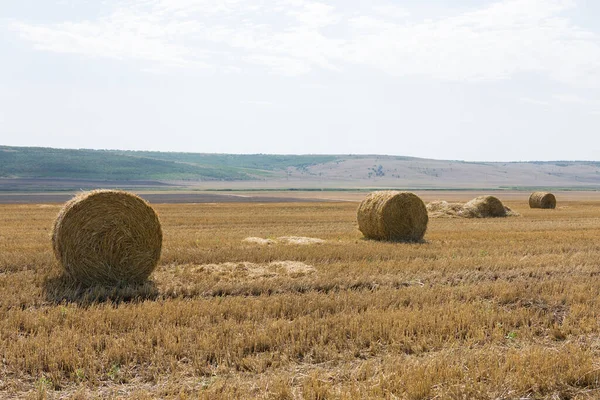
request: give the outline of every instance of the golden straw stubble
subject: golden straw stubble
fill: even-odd
[[[365,237],[378,240],[401,241],[415,242],[423,239],[428,223],[428,214],[424,203],[418,196],[410,192],[388,191],[378,191],[370,194],[362,201],[357,212],[357,218],[360,230]]]
[[[530,208],[554,209],[556,206],[556,200],[555,196],[551,193],[545,192],[533,192],[530,196],[529,200],[529,204]]]
[[[68,274],[78,281],[86,285],[103,284],[136,283],[146,280],[155,268],[159,260],[162,246],[162,229],[157,215],[150,205],[138,196],[124,191],[108,190],[96,190],[78,195],[64,205],[58,215],[54,225],[52,240],[55,256]]]

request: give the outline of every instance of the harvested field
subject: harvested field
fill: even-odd
[[[530,208],[526,201],[505,201],[521,218],[466,219],[430,219],[425,242],[410,244],[363,240],[356,223],[356,203],[188,204],[153,204],[160,217],[164,236],[162,259],[148,282],[138,286],[81,288],[63,276],[52,252],[51,228],[59,208],[37,205],[0,205],[0,398],[174,398],[351,399],[358,398],[441,399],[556,398],[593,399],[600,391],[600,201],[571,201],[564,197],[552,213]],[[287,236],[324,239],[324,244],[308,246],[278,244],[262,246],[243,241],[246,237],[278,239]]]

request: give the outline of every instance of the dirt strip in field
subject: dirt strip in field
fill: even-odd
[[[231,193],[223,192],[190,192],[168,191],[134,191],[151,203],[177,204],[192,203],[272,203],[341,202],[360,202],[368,192],[364,191],[277,191],[260,192],[247,191]],[[432,190],[420,191],[413,191],[426,202],[437,200],[456,201],[466,201],[481,195],[493,195],[504,201],[522,201],[527,202],[530,192],[526,191],[488,191],[482,190],[464,191]],[[54,193],[50,192],[23,193],[15,192],[0,192],[0,204],[40,204],[63,203],[74,196],[75,192]],[[564,201],[600,201],[600,192],[592,191],[559,191],[553,192],[559,202]]]
[[[205,193],[140,193],[139,195],[151,203],[177,204],[184,203],[276,203],[301,202],[309,202],[332,201],[323,199],[314,198],[292,197],[282,197],[259,195],[254,196],[244,195],[221,194]],[[73,197],[75,193],[0,193],[0,204],[42,204],[61,203],[65,202]]]

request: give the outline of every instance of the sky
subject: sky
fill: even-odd
[[[383,154],[472,161],[600,160],[600,1],[594,0],[95,0],[0,0],[0,145],[171,151],[214,153],[331,154]]]

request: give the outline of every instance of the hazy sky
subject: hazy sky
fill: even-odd
[[[482,160],[600,160],[600,0],[71,0],[0,0],[0,144],[8,145],[233,153],[284,153],[387,154],[449,159]]]

